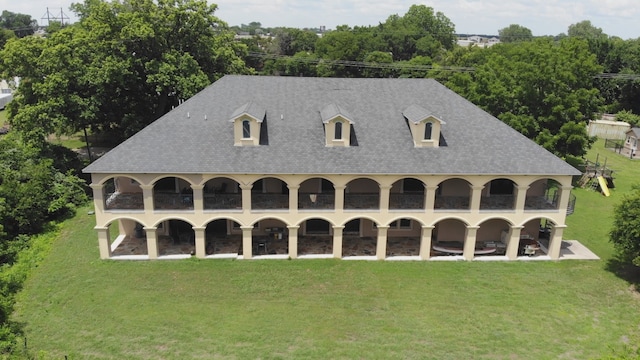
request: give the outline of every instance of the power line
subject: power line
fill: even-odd
[[[296,62],[309,64],[338,65],[343,66],[364,68],[385,69],[408,70],[424,71],[437,70],[459,72],[472,72],[476,70],[471,67],[436,66],[430,65],[421,65],[405,63],[400,63],[396,62],[392,63],[365,62],[361,61],[339,60],[332,60],[316,58],[305,58],[282,55],[268,54],[256,52],[249,52],[248,55],[252,57],[256,57],[266,59],[276,59],[274,60],[284,59]]]
[[[640,74],[615,73],[602,73],[597,75],[596,74],[595,78],[606,79],[611,79],[630,80],[640,79]]]
[[[423,65],[411,64],[404,62],[385,63],[357,61],[341,60],[332,60],[316,58],[293,57],[293,56],[270,54],[255,52],[248,52],[249,57],[278,60],[286,60],[301,63],[311,64],[336,65],[364,68],[381,69],[409,70],[422,71],[437,70],[453,72],[474,72],[476,68],[470,67],[444,66],[432,65]],[[605,79],[633,80],[640,79],[640,74],[612,73],[601,73],[594,76],[594,78]]]

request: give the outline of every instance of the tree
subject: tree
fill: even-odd
[[[614,207],[614,219],[612,229],[609,234],[610,240],[614,245],[615,250],[622,261],[626,263],[632,263],[637,266],[640,266],[640,184],[637,184],[632,187],[632,192],[624,195],[621,202]]]
[[[593,26],[589,20],[585,20],[575,24],[571,24],[568,28],[567,36],[572,37],[579,37],[585,39],[607,38],[608,36],[604,34],[602,29],[597,27]]]
[[[532,40],[533,36],[531,30],[523,26],[516,24],[511,24],[511,25],[502,29],[498,30],[500,41],[504,43],[507,43]]]
[[[0,29],[0,50],[5,45],[8,40],[16,37],[14,32],[8,29]]]
[[[374,28],[374,36],[382,41],[382,47],[376,47],[370,50],[387,51],[393,53],[393,59],[397,61],[407,61],[417,55],[435,58],[439,56],[442,50],[446,49],[451,50],[454,46],[456,38],[454,25],[442,12],[434,12],[433,8],[422,5],[412,5],[404,16],[394,15],[389,16],[385,22]]]
[[[586,132],[586,122],[600,107],[602,100],[593,83],[594,76],[601,72],[601,67],[596,63],[595,56],[589,52],[587,43],[583,40],[570,38],[557,42],[549,38],[540,38],[533,41],[498,45],[482,51],[480,55],[473,53],[461,58],[465,66],[473,66],[476,70],[472,73],[458,73],[451,76],[446,85],[557,155],[563,157],[584,155],[593,141]],[[466,62],[473,58],[477,63]]]
[[[18,76],[23,79],[15,97],[8,107],[11,125],[31,142],[43,142],[44,136],[50,133],[71,134],[88,127],[94,132],[108,134],[116,143],[133,134],[165,113],[181,101],[187,99],[224,74],[249,72],[241,58],[247,52],[244,45],[233,41],[234,34],[228,30],[227,25],[214,16],[216,6],[207,4],[206,0],[126,0],[120,1],[86,0],[80,4],[74,4],[72,8],[79,18],[79,22],[58,31],[45,39],[25,38],[9,42],[1,53],[3,74],[9,77]]]
[[[619,121],[623,121],[628,123],[632,126],[640,126],[640,115],[635,114],[630,111],[624,110],[619,112],[616,115],[616,120]]]
[[[17,37],[24,37],[29,35],[33,35],[38,28],[37,20],[31,18],[31,16],[26,14],[15,13],[5,10],[4,9],[0,17],[0,28],[11,30],[14,32]]]

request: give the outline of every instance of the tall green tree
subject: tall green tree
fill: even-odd
[[[523,26],[516,24],[512,24],[509,26],[498,30],[499,37],[501,42],[506,43],[516,42],[523,41],[529,41],[533,39],[533,36],[531,30]]]
[[[375,28],[375,37],[380,38],[385,44],[385,48],[377,48],[373,50],[391,51],[394,60],[406,61],[416,56],[426,56],[432,58],[440,56],[443,51],[453,49],[456,40],[454,24],[441,12],[434,12],[433,8],[422,5],[412,5],[404,16],[394,15],[389,16],[387,20]]]
[[[640,185],[636,184],[630,193],[624,195],[620,203],[617,204],[614,209],[614,219],[612,229],[609,234],[611,243],[612,241],[618,255],[623,262],[632,263],[637,266],[640,266]]]
[[[464,63],[475,68],[474,73],[458,73],[449,77],[448,86],[469,99],[549,150],[562,157],[584,155],[592,142],[586,132],[586,123],[601,106],[602,100],[593,83],[594,76],[600,73],[602,68],[597,64],[595,57],[589,50],[586,41],[575,38],[567,38],[557,42],[549,38],[540,38],[533,41],[497,45],[485,50],[480,56],[470,53],[460,60],[473,59],[478,63]]]
[[[31,18],[31,16],[26,14],[16,13],[7,10],[3,10],[0,16],[0,28],[5,29],[12,30],[17,37],[24,37],[29,35],[33,35],[38,28],[37,20]]]
[[[89,127],[95,132],[107,134],[116,142],[133,134],[168,111],[182,100],[187,99],[224,74],[249,72],[241,58],[246,54],[246,46],[234,41],[234,35],[221,20],[214,16],[216,5],[208,5],[205,0],[124,0],[120,1],[87,0],[71,7],[81,20],[42,39],[30,37],[8,42],[0,56],[3,62],[1,67],[5,76],[18,76],[23,79],[15,97],[8,107],[11,124],[31,142],[41,142],[48,133],[67,134]]]

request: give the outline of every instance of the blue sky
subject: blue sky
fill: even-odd
[[[219,5],[216,15],[230,25],[238,25],[256,21],[267,27],[283,26],[294,27],[318,27],[323,25],[330,29],[343,24],[351,26],[362,25],[376,25],[392,14],[404,15],[412,4],[421,4],[429,6],[442,13],[452,21],[458,33],[497,34],[499,29],[515,24],[527,27],[536,35],[556,35],[560,33],[566,33],[569,25],[585,20],[590,20],[593,25],[602,29],[607,34],[627,39],[640,37],[640,28],[637,21],[640,16],[640,8],[638,0],[448,0],[444,1],[394,0],[325,0],[318,1],[304,0],[218,0],[213,2]],[[47,13],[47,6],[51,13],[60,14],[60,9],[73,20],[73,14],[68,10],[71,0],[0,0],[0,9],[29,14],[43,24],[41,18]]]

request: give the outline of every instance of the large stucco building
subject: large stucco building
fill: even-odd
[[[517,259],[523,256],[524,247],[541,240],[542,248],[527,254],[557,260],[567,213],[571,211],[571,181],[577,170],[433,79],[348,79],[240,76],[225,76],[88,166],[84,171],[91,174],[100,254],[102,259],[208,258],[313,258],[322,257],[376,259],[463,259]]]

